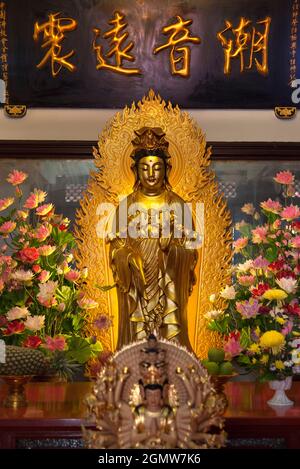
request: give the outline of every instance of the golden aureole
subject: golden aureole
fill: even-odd
[[[75,256],[80,268],[88,267],[89,274],[86,283],[86,294],[98,302],[99,307],[90,311],[90,328],[88,332],[98,335],[105,348],[112,351],[135,340],[146,338],[149,334],[154,333],[159,337],[177,340],[201,357],[205,356],[209,347],[219,343],[219,336],[207,330],[204,314],[213,309],[219,309],[224,306],[220,300],[212,305],[209,300],[210,295],[217,292],[230,281],[231,249],[231,220],[225,201],[219,193],[214,173],[209,169],[211,148],[206,148],[206,142],[201,130],[188,114],[164,101],[151,90],[141,101],[115,115],[103,131],[94,152],[96,171],[91,174],[86,192],[77,213],[75,232],[78,242],[78,247]],[[124,226],[134,219],[136,212],[125,212],[126,216],[120,224],[120,212],[124,213],[123,207],[143,207],[148,215],[154,208],[158,214],[162,204],[182,206],[188,202],[192,215],[192,233],[195,228],[203,243],[198,247],[189,246],[186,236],[176,239],[172,230],[181,225],[181,220],[175,217],[170,234],[161,233],[162,225],[149,224],[149,217],[143,226],[138,226],[138,236],[124,236]],[[102,313],[109,316],[114,326],[108,330],[99,331],[93,328],[93,320]],[[202,206],[204,223],[197,223]],[[148,230],[158,229],[158,235],[151,237]]]

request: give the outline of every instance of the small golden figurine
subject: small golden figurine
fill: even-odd
[[[146,338],[150,333],[154,333],[159,337],[177,340],[191,350],[187,325],[187,302],[196,281],[194,271],[198,257],[198,252],[190,243],[198,237],[193,229],[192,216],[182,198],[173,191],[169,182],[169,174],[171,169],[170,156],[164,132],[159,128],[144,127],[135,132],[136,136],[132,142],[134,149],[131,155],[134,162],[131,167],[135,176],[133,191],[117,207],[115,221],[115,233],[110,236],[110,262],[118,292],[119,325],[118,344],[117,349],[136,340]],[[188,218],[190,223],[185,225]]]

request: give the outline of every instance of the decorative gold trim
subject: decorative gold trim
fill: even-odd
[[[274,108],[275,116],[279,119],[291,119],[295,117],[296,116],[297,108],[295,107],[282,107],[278,106]]]
[[[115,350],[118,318],[117,297],[115,289],[104,291],[98,289],[96,285],[110,285],[114,283],[108,261],[108,247],[104,240],[97,237],[96,228],[101,221],[97,215],[97,208],[100,203],[110,203],[115,207],[119,202],[118,196],[126,196],[131,192],[134,180],[130,167],[130,155],[133,149],[131,142],[135,130],[144,126],[159,127],[166,133],[166,138],[169,143],[169,151],[172,156],[172,170],[170,174],[170,182],[174,191],[186,201],[194,203],[204,202],[204,244],[200,251],[200,260],[196,267],[197,282],[188,303],[189,333],[191,343],[197,356],[205,356],[209,347],[220,343],[217,335],[207,330],[204,314],[209,310],[222,308],[223,304],[210,304],[209,295],[218,292],[226,284],[230,282],[230,269],[232,256],[231,243],[231,219],[224,197],[219,194],[214,172],[210,170],[211,147],[206,148],[206,140],[199,126],[189,115],[170,103],[167,103],[151,89],[149,94],[136,104],[116,114],[99,136],[98,148],[93,149],[97,171],[92,172],[76,218],[75,235],[79,244],[75,255],[79,268],[88,267],[89,275],[86,285],[86,294],[98,301],[100,308],[90,311],[91,322],[98,314],[105,314],[112,318],[114,327],[107,331],[96,331],[91,324],[87,332],[97,335],[106,349]]]
[[[5,105],[4,107],[5,115],[11,118],[21,118],[25,116],[27,112],[27,108],[26,105]]]

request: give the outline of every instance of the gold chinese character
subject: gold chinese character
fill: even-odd
[[[167,35],[171,33],[167,43],[157,47],[154,49],[153,53],[156,54],[162,50],[170,47],[170,57],[171,73],[174,75],[179,75],[184,77],[188,77],[190,73],[190,48],[187,46],[178,47],[178,45],[187,42],[198,43],[202,42],[200,38],[191,36],[188,27],[192,24],[193,20],[185,20],[178,14],[176,23],[166,26],[162,30],[163,34]]]
[[[251,21],[242,17],[238,27],[233,29],[232,22],[225,20],[226,28],[217,34],[217,37],[220,41],[224,49],[225,58],[224,67],[224,73],[229,74],[231,70],[231,59],[239,57],[240,61],[240,72],[242,72],[246,69],[251,69],[254,62],[258,72],[262,74],[268,74],[268,41],[271,19],[270,17],[257,22],[257,25],[264,25],[263,32],[261,32],[255,27],[250,28]],[[249,64],[245,67],[245,51],[250,52],[249,59]],[[234,39],[226,37],[225,33],[229,31],[233,32]],[[261,62],[254,55],[260,54],[261,52]]]
[[[33,37],[35,41],[38,41],[39,35],[43,31],[43,42],[42,46],[43,49],[49,47],[49,49],[41,61],[36,67],[40,69],[49,61],[51,61],[51,66],[52,76],[56,77],[62,68],[62,67],[66,67],[69,71],[74,72],[77,68],[67,60],[74,55],[74,50],[63,56],[60,56],[62,49],[61,44],[65,37],[65,32],[75,30],[77,26],[77,21],[71,18],[57,18],[61,13],[56,13],[54,14],[49,14],[48,21],[40,25],[36,22],[34,26],[34,33]]]
[[[104,33],[103,38],[110,38],[110,50],[106,53],[104,57],[101,45],[97,45],[96,41],[101,32],[98,28],[94,28],[95,37],[93,43],[93,48],[96,54],[97,62],[96,70],[98,70],[102,68],[110,70],[118,73],[128,75],[139,74],[142,72],[138,69],[132,68],[123,68],[123,62],[125,60],[133,62],[135,60],[134,56],[129,53],[134,46],[132,41],[125,46],[124,42],[126,41],[129,35],[128,32],[121,33],[129,24],[123,21],[125,17],[123,14],[116,11],[113,18],[108,23],[114,27]],[[106,58],[110,58],[115,56],[115,64],[107,63]]]

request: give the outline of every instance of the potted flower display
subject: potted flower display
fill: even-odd
[[[280,381],[280,387],[287,389],[291,383],[292,376],[300,371],[300,286],[299,282],[300,270],[300,208],[293,202],[295,193],[294,184],[294,175],[287,170],[278,173],[274,179],[282,187],[282,197],[278,200],[269,199],[261,203],[258,212],[250,202],[241,209],[249,218],[237,224],[236,228],[240,235],[234,244],[236,262],[233,268],[232,285],[226,287],[220,292],[212,297],[212,301],[217,307],[206,314],[209,329],[220,333],[224,340],[224,350],[227,357],[234,360],[248,371],[255,371],[260,380],[272,381],[271,388],[276,389],[275,381]],[[225,302],[225,308],[218,308],[218,303]]]
[[[35,351],[39,351],[39,358],[42,353],[52,372],[57,372],[67,378],[71,377],[78,368],[99,355],[102,349],[101,343],[93,337],[86,337],[83,332],[87,325],[87,310],[96,307],[97,303],[84,295],[81,291],[81,287],[88,274],[87,270],[80,271],[75,268],[72,252],[76,242],[68,228],[69,220],[56,213],[53,204],[45,202],[47,194],[41,190],[35,188],[24,201],[21,185],[28,176],[20,171],[12,170],[7,179],[14,189],[14,194],[0,200],[0,338],[5,341],[7,356],[6,364],[0,364],[0,374],[37,374],[34,364],[38,362]],[[13,358],[23,351],[27,358],[21,363]]]

